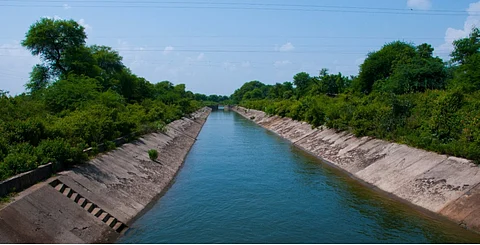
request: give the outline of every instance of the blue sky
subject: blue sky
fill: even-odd
[[[258,80],[267,84],[292,80],[294,74],[304,71],[316,76],[321,68],[328,68],[331,73],[341,72],[347,75],[357,75],[358,68],[368,52],[377,50],[386,42],[402,40],[420,44],[424,42],[432,44],[440,57],[447,59],[451,48],[451,41],[468,35],[472,25],[480,26],[480,1],[464,0],[368,0],[361,1],[345,0],[308,0],[220,1],[192,0],[188,1],[134,0],[63,1],[53,0],[0,0],[0,21],[2,25],[0,37],[0,89],[9,91],[13,95],[23,92],[32,66],[40,61],[19,45],[29,26],[42,17],[73,19],[85,26],[88,37],[87,43],[112,46],[124,57],[124,64],[139,76],[144,77],[153,83],[168,80],[176,84],[183,83],[193,92],[230,95],[237,88],[247,81]],[[403,14],[393,14],[384,12],[399,12]],[[438,12],[446,9],[452,12]]]

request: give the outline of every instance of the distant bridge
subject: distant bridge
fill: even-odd
[[[231,106],[229,105],[224,105],[219,104],[215,105],[207,106],[209,107],[213,110],[226,110],[226,111],[230,110]]]

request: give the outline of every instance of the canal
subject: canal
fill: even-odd
[[[353,180],[345,174],[296,148],[287,141],[245,119],[234,112],[213,111],[199,135],[174,183],[164,196],[146,213],[133,224],[130,229],[118,242],[123,243],[476,243],[480,242],[480,237],[438,217],[432,217],[416,210],[385,195],[371,190]]]

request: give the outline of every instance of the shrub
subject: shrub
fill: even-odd
[[[114,150],[116,148],[116,144],[115,143],[111,141],[108,141],[104,143],[105,147],[106,147],[106,151]]]
[[[35,155],[25,152],[13,152],[8,154],[3,163],[0,167],[1,172],[0,177],[5,178],[34,169],[37,167],[37,159]]]
[[[158,158],[158,151],[154,149],[150,149],[148,152],[149,157],[152,161],[156,161]]]
[[[86,157],[81,148],[73,147],[64,139],[49,139],[41,142],[35,150],[40,163],[41,164],[45,164],[49,162],[53,162],[56,167],[62,166],[70,166],[76,163],[81,163],[85,161]]]

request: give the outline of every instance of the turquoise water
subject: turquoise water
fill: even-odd
[[[448,222],[427,216],[407,206],[369,189],[352,180],[346,175],[297,149],[285,140],[245,119],[234,112],[212,112],[190,152],[183,167],[172,186],[153,208],[135,222],[127,233],[117,242],[122,243],[476,243],[480,242],[479,236]]]

